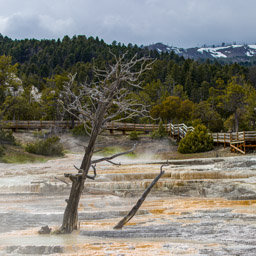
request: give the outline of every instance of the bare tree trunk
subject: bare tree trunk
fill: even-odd
[[[78,208],[81,195],[83,190],[84,184],[83,178],[81,177],[73,177],[72,180],[72,186],[69,198],[67,201],[67,205],[65,211],[62,225],[59,231],[61,233],[70,233],[74,230],[77,229],[78,213]]]
[[[151,190],[161,177],[164,173],[161,166],[161,170],[160,173],[152,182],[144,192],[141,197],[136,204],[124,218],[115,226],[114,225],[114,229],[122,229],[124,225],[130,221],[139,209],[142,204]]]
[[[75,175],[67,174],[65,176],[70,178],[72,185],[69,198],[67,201],[67,205],[64,214],[63,221],[62,225],[57,233],[71,233],[75,229],[77,229],[78,215],[78,209],[79,203],[84,187],[84,183],[87,177],[87,175],[91,165],[91,160],[97,138],[102,126],[102,124],[106,110],[105,104],[101,104],[98,109],[99,114],[97,122],[96,122],[91,135],[88,146],[86,149],[85,154],[83,158],[79,173]]]

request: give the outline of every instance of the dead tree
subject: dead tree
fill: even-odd
[[[162,168],[169,165],[167,161],[167,164],[162,165],[160,169],[160,172],[152,182],[143,193],[139,200],[137,202],[130,211],[118,224],[114,226],[114,229],[122,229],[124,225],[130,221],[137,212],[144,201],[154,186],[165,172],[164,172]]]
[[[109,161],[121,154],[118,154],[109,158],[104,158],[92,161],[92,158],[97,138],[105,125],[112,120],[119,121],[136,116],[139,114],[145,114],[145,107],[135,102],[130,96],[132,87],[141,88],[138,80],[143,72],[150,69],[152,62],[150,59],[145,57],[139,58],[135,55],[131,60],[126,60],[126,53],[118,57],[114,55],[115,59],[115,64],[110,65],[106,70],[100,70],[94,67],[94,74],[98,81],[88,84],[84,83],[78,87],[74,88],[75,83],[74,76],[70,76],[70,81],[64,87],[63,96],[69,104],[62,103],[67,111],[82,122],[86,131],[89,136],[89,142],[85,149],[85,153],[80,167],[77,174],[64,174],[71,180],[72,185],[69,197],[66,201],[67,205],[64,214],[62,225],[59,230],[59,233],[70,233],[77,228],[78,216],[78,207],[81,195],[83,191],[86,178],[95,178],[96,174],[96,163],[104,161]],[[92,168],[94,172],[94,176],[89,176],[88,172]]]

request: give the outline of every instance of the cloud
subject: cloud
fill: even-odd
[[[256,1],[252,0],[213,0],[128,0],[57,0],[53,1],[47,0],[22,0],[10,0],[6,1],[0,0],[0,5],[5,7],[0,9],[0,33],[15,38],[26,38],[30,37],[41,38],[55,38],[62,37],[67,34],[70,36],[81,34],[88,36],[97,36],[109,43],[115,40],[122,43],[133,43],[146,45],[155,42],[161,42],[182,47],[190,47],[205,44],[217,44],[223,42],[243,42],[254,43],[256,39],[254,35],[254,11],[256,7]]]
[[[15,14],[7,18],[5,18],[4,30],[3,30],[5,35],[6,34],[11,37],[20,39],[25,38],[36,38],[40,37],[41,38],[55,36],[48,30],[43,28],[40,23],[40,18],[36,16],[25,16],[21,14]]]
[[[50,31],[56,38],[56,36],[60,36],[64,33],[70,34],[75,26],[73,19],[71,17],[67,18],[60,19],[48,16],[49,15],[40,15],[39,18],[40,23],[40,27],[44,29],[46,31]]]
[[[8,17],[4,17],[0,16],[0,31],[5,31],[6,30],[6,26],[8,22]]]

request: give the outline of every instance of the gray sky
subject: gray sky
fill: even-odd
[[[255,13],[256,7],[256,0],[0,0],[0,33],[13,39],[34,38],[40,39],[45,38],[63,38],[64,35],[72,36],[82,34],[95,37],[96,36],[110,44],[114,40],[126,44],[130,43],[140,45],[148,45],[152,43],[160,42],[174,46],[181,47],[187,47],[200,46],[204,44],[208,45],[225,43],[248,43],[252,44],[256,43],[255,24],[256,17]]]

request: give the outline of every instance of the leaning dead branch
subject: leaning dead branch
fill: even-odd
[[[91,161],[92,164],[94,164],[105,161],[109,162],[111,160],[115,158],[123,155],[128,154],[132,152],[133,152],[136,147],[137,144],[135,143],[131,149],[127,151],[115,154],[109,157],[106,157],[98,159]]]
[[[140,198],[134,206],[126,216],[115,226],[114,225],[114,229],[122,229],[124,225],[130,221],[139,209],[142,204],[151,190],[161,177],[165,172],[163,171],[163,167],[166,166],[168,166],[168,161],[167,164],[162,165],[160,168],[160,172],[144,192]]]
[[[69,183],[59,178],[55,177],[55,179],[56,179],[66,184],[67,185],[71,185]]]

